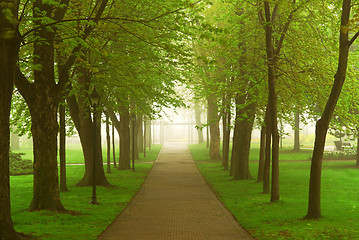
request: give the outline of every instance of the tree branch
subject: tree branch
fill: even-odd
[[[351,39],[349,42],[349,48],[359,36],[359,30]]]
[[[311,0],[307,0],[297,7],[292,10],[289,15],[288,18],[287,22],[285,24],[281,34],[280,38],[278,42],[277,49],[275,51],[275,56],[278,56],[280,52],[284,40],[287,32],[289,28],[290,24],[291,23],[295,13],[306,3]],[[295,5],[296,1],[294,0],[292,4]]]
[[[19,67],[17,67],[15,75],[15,84],[19,91],[26,101],[26,102],[33,101],[31,100],[35,97],[35,93],[33,89],[33,84],[29,82],[25,75],[22,73]]]
[[[59,81],[58,85],[60,89],[60,90],[64,88],[69,79],[69,72],[74,63],[76,59],[76,54],[82,47],[83,46],[79,45],[75,47],[74,48],[70,56],[66,62],[66,63],[59,67]],[[107,4],[108,0],[104,0],[99,7],[99,8],[93,21],[97,24],[100,19],[103,12]],[[93,26],[87,26],[82,37],[84,41],[90,34],[94,28]]]
[[[66,6],[65,7],[61,7],[57,8],[55,12],[54,17],[53,19],[57,21],[62,20],[68,8],[69,2],[71,0],[61,0],[60,5]]]

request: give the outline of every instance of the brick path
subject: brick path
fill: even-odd
[[[101,240],[107,239],[146,240],[225,240],[253,239],[238,223],[211,191],[201,177],[192,159],[187,146],[182,144],[171,145],[167,144],[163,148],[149,176],[140,191],[127,207],[105,231],[97,238]]]

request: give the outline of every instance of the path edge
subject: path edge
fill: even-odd
[[[161,148],[149,172],[138,191],[137,191],[131,199],[127,204],[125,208],[119,213],[118,214],[108,226],[100,233],[97,237],[98,240],[104,239],[106,238],[102,237],[103,233],[106,232],[109,227],[113,225],[116,220],[120,217],[134,200],[137,196],[141,192],[143,191],[143,187],[146,182],[152,173],[154,168],[156,165],[159,157],[163,149],[163,145],[161,145]]]
[[[242,226],[238,220],[234,215],[224,204],[221,200],[220,201],[219,195],[215,188],[208,182],[205,180],[198,168],[197,165],[196,161],[194,161],[192,154],[187,144],[188,151],[192,161],[193,161],[195,168],[199,175],[201,180],[207,187],[212,196],[219,201],[221,206],[235,221],[239,226],[241,228],[246,232],[247,232],[248,236],[252,238],[254,240],[256,240],[256,238],[252,236],[252,235],[247,229]]]

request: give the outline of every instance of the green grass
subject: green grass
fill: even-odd
[[[226,171],[222,170],[220,163],[197,163],[198,168],[206,180],[217,192],[220,199],[246,229],[258,239],[355,239],[359,239],[358,221],[359,217],[359,189],[356,185],[359,181],[359,169],[354,167],[355,161],[341,162],[324,162],[322,177],[322,210],[323,218],[317,221],[301,220],[306,215],[308,200],[308,190],[310,166],[310,161],[286,161],[280,163],[280,189],[281,201],[277,203],[269,203],[270,196],[262,193],[262,183],[256,183],[255,177],[251,180],[233,181]],[[202,150],[203,155],[207,155],[205,147],[193,145],[190,148],[195,160]],[[257,176],[258,162],[250,162],[250,169],[252,176]],[[297,153],[286,153],[287,159],[300,160],[299,156],[289,156]]]
[[[84,163],[84,159],[80,144],[66,149],[66,163],[69,164],[80,164]],[[17,153],[23,153],[25,154],[21,157],[24,159],[28,159],[33,161],[33,151],[32,147],[23,147],[19,150],[15,150],[12,152]],[[154,156],[152,155],[161,148],[161,145],[156,144],[151,146],[151,150],[154,150],[149,152],[148,147],[146,153],[148,155],[146,159],[144,159],[143,154],[144,153],[139,153],[139,155],[140,159],[135,161],[148,161],[150,160],[147,160]],[[105,147],[102,149],[103,157],[103,162],[107,163],[107,150]],[[119,156],[119,152],[117,147],[116,149],[116,162],[118,162]],[[112,157],[113,159],[112,151],[111,149],[111,162],[113,162]],[[58,158],[58,163],[59,161],[59,156]]]
[[[312,155],[312,150],[305,149],[298,151],[293,151],[292,149],[288,148],[282,148],[284,149],[280,149],[280,153],[279,160],[286,161],[298,161],[309,160]],[[191,144],[189,145],[191,149],[191,153],[194,157],[195,162],[196,161],[211,161],[215,162],[220,160],[210,160],[209,155],[209,149],[206,148],[206,143],[202,143],[200,144]],[[249,158],[250,161],[259,161],[259,148],[251,148]],[[230,154],[231,156],[232,143],[230,145]],[[222,150],[221,153],[222,155]]]
[[[83,177],[84,171],[84,166],[67,166],[67,181],[70,192],[61,193],[61,200],[66,209],[75,212],[72,214],[69,213],[63,214],[47,211],[41,211],[29,212],[27,210],[32,198],[32,189],[33,175],[11,177],[11,193],[12,217],[14,224],[16,230],[27,234],[32,234],[40,239],[48,239],[57,240],[69,239],[80,240],[97,239],[98,235],[103,231],[126,206],[133,196],[137,193],[150,170],[153,164],[143,163],[137,163],[135,172],[128,170],[124,171],[112,170],[112,173],[106,175],[110,183],[118,187],[112,188],[97,187],[97,194],[100,205],[92,205],[88,203],[92,194],[92,187],[72,187]],[[156,158],[161,147],[156,145],[143,161],[149,162],[153,162]]]

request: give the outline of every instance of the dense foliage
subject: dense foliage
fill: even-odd
[[[10,175],[14,176],[15,175],[21,175],[32,174],[33,172],[33,164],[31,160],[23,159],[22,158],[23,153],[16,153],[10,152]]]

